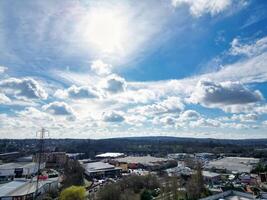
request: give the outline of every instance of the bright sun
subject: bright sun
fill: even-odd
[[[80,30],[82,30],[81,36],[83,41],[88,43],[93,49],[100,53],[115,54],[120,54],[124,53],[126,40],[128,36],[128,31],[127,18],[126,16],[122,16],[122,12],[120,10],[116,10],[101,8],[95,8],[89,12],[86,16],[84,16],[80,24]]]

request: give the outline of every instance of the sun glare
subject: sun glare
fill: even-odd
[[[125,47],[125,43],[127,36],[128,29],[127,24],[127,20],[125,16],[122,16],[120,11],[113,10],[109,9],[99,8],[98,9],[90,10],[90,12],[85,16],[79,28],[83,30],[82,34],[82,38],[85,42],[89,43],[90,47],[100,53],[115,54],[122,54]]]

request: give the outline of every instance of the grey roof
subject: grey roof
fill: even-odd
[[[135,163],[137,164],[139,163],[145,165],[152,165],[156,163],[163,162],[169,161],[168,160],[168,159],[156,157],[148,156],[140,156],[142,157],[136,156],[129,156],[127,157],[115,159],[119,162],[131,163]]]
[[[101,162],[90,162],[92,163],[88,163],[84,164],[84,167],[87,172],[92,172],[100,170],[115,169],[115,167],[114,166],[107,163]]]
[[[208,171],[202,171],[203,176],[206,177],[211,178],[220,176],[220,174]]]
[[[32,181],[28,180],[18,180],[12,181],[8,183],[4,184],[0,186],[0,197],[15,196],[20,196],[33,193],[36,191],[36,179]],[[50,183],[55,182],[59,179],[57,178],[48,178],[50,179],[40,181],[39,183],[39,187],[37,188],[41,188],[45,185]]]
[[[7,153],[1,153],[0,156],[7,156],[12,155],[19,154],[19,152],[9,152]]]
[[[240,173],[245,172],[250,172],[252,169],[254,164],[255,164],[259,162],[259,159],[255,158],[236,157],[226,157],[218,160],[210,161],[205,167],[209,169],[211,168],[224,169],[228,170],[229,171],[235,171]]]
[[[34,162],[16,162],[14,163],[8,163],[0,165],[0,170],[10,169],[21,168],[29,168],[34,167],[38,164]]]
[[[9,193],[13,191],[17,188],[20,187],[25,184],[25,181],[14,181],[7,183],[0,186],[0,197],[7,196],[8,194]]]
[[[199,199],[202,200],[251,200],[256,198],[252,195],[247,193],[237,191],[229,190],[227,191],[226,191],[222,193],[217,194],[209,196],[205,198]]]

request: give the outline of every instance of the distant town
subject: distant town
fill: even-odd
[[[91,200],[135,200],[194,199],[210,200],[221,199],[267,199],[267,143],[265,139],[251,140],[226,140],[159,137],[141,137],[139,138],[119,138],[100,140],[75,140],[71,139],[61,140],[52,139],[6,140],[0,140],[1,159],[0,172],[0,200],[61,199],[73,192],[72,197],[67,199],[80,199],[79,195]]]

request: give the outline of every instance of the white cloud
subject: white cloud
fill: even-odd
[[[168,97],[168,98],[162,101],[152,104],[143,106],[139,106],[135,108],[129,110],[129,112],[136,113],[138,113],[145,116],[147,115],[150,116],[167,113],[178,113],[184,109],[184,105],[179,97]]]
[[[125,119],[122,112],[116,111],[106,111],[108,112],[104,112],[102,116],[102,120],[105,122],[123,122]]]
[[[112,93],[116,93],[125,91],[126,87],[126,83],[125,79],[115,74],[111,74],[113,75],[110,75],[103,80],[100,87],[107,91],[107,92]]]
[[[224,128],[228,128],[239,129],[243,130],[241,129],[245,130],[243,129],[247,129],[250,127],[248,125],[240,123],[223,123],[222,126]]]
[[[91,66],[91,70],[97,74],[98,75],[106,75],[110,74],[112,69],[112,65],[105,63],[101,60],[96,60],[92,62]]]
[[[55,96],[62,99],[68,98],[77,99],[94,98],[98,98],[99,96],[99,92],[98,92],[94,89],[88,86],[80,86],[72,85],[72,86],[64,90],[59,89],[59,90],[56,91]]]
[[[199,17],[205,14],[209,14],[214,15],[218,14],[226,10],[232,4],[232,0],[172,0],[172,5],[176,7],[178,7],[182,5],[186,5],[189,7],[190,11],[191,14],[196,17]]]
[[[30,119],[32,122],[34,119],[35,123],[37,121],[43,123],[45,120],[46,126],[47,124],[48,123],[54,121],[54,118],[50,115],[49,114],[39,110],[37,108],[33,107],[26,107],[25,110],[24,110],[17,112],[18,116],[24,118]]]
[[[200,115],[197,111],[193,110],[187,110],[183,112],[182,112],[179,117],[179,120],[184,121],[192,120],[196,120],[200,118]]]
[[[252,56],[258,55],[263,52],[267,50],[267,37],[263,37],[255,41],[247,43],[242,43],[241,44],[240,39],[236,38],[235,37],[231,43],[231,45],[230,54],[235,55],[243,55],[251,57]]]
[[[126,104],[145,104],[159,99],[158,95],[152,90],[144,89],[140,89],[134,90],[130,88],[129,89],[122,93],[119,93],[115,95],[112,97],[111,98],[118,102]]]
[[[11,101],[5,94],[1,93],[0,94],[0,104],[4,104],[12,102]]]
[[[243,83],[255,83],[266,82],[267,80],[267,69],[266,65],[267,59],[267,52],[264,52],[264,53],[254,56],[248,58],[230,65],[223,66],[219,71],[203,75],[202,77],[205,77],[213,80],[220,81],[239,81]]]
[[[44,110],[52,114],[57,115],[73,115],[74,117],[74,112],[71,106],[70,107],[67,103],[63,102],[54,102],[47,104],[42,107],[43,109]]]
[[[161,118],[160,117],[159,122],[166,125],[171,126],[176,124],[177,120],[175,117],[171,116],[166,116]],[[153,123],[158,124],[157,120],[156,122]]]
[[[259,90],[251,91],[246,87],[240,83],[236,82],[224,82],[218,83],[208,80],[200,80],[197,84],[197,85],[189,100],[193,103],[198,103],[204,106],[209,107],[218,107],[244,104],[253,103],[263,100],[263,97]]]
[[[147,118],[146,117],[141,115],[137,115],[133,114],[133,115],[126,116],[126,122],[131,125],[136,126],[142,126],[143,124],[147,122]]]
[[[208,119],[202,118],[201,118],[196,121],[191,121],[190,120],[189,125],[194,128],[203,127],[219,127],[221,126],[221,122],[217,120],[206,118]]]
[[[238,120],[242,122],[256,122],[254,121],[258,120],[258,115],[253,113],[248,113],[250,114],[241,114],[237,115],[235,114],[230,118],[233,120]]]
[[[0,74],[5,72],[8,68],[3,66],[0,66]]]
[[[46,92],[39,83],[35,80],[31,78],[24,78],[20,79],[16,78],[11,78],[7,79],[0,81],[0,86],[5,93],[12,96],[19,98],[34,99],[46,99],[48,95],[47,94]]]

